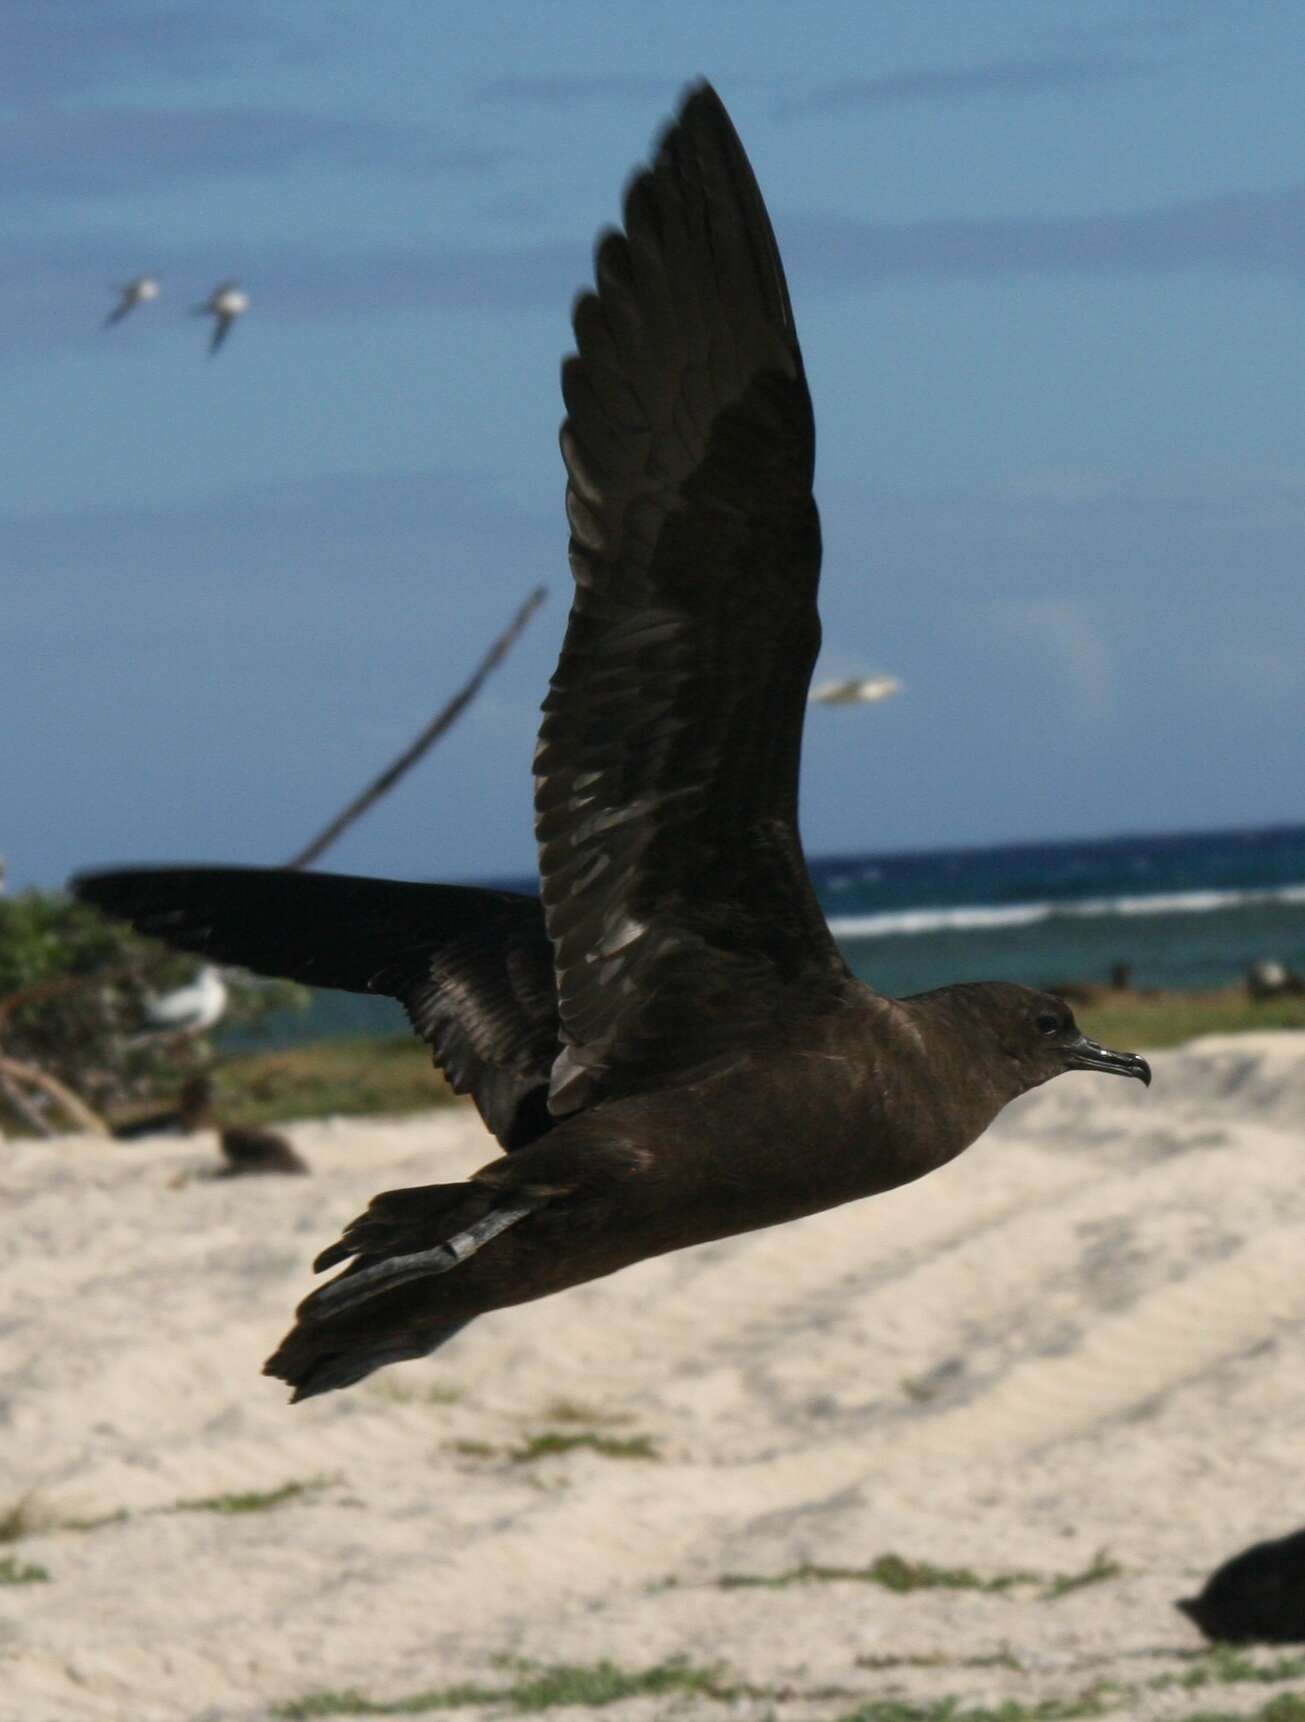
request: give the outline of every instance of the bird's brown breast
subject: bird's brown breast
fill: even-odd
[[[791,1220],[913,1181],[954,1157],[982,1131],[997,1107],[977,1091],[972,1104],[958,1103],[954,1087],[931,1081],[928,1060],[935,1056],[894,1002],[868,994],[865,1002],[760,1040],[652,1092],[606,1103],[563,1123],[539,1142],[479,1174],[495,1184],[540,1186],[569,1192],[514,1233],[518,1245],[565,1225],[567,1257],[584,1256],[593,1271],[580,1271],[565,1284],[606,1273],[648,1256]]]

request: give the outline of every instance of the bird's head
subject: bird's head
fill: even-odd
[[[1028,1090],[1058,1075],[1072,1071],[1100,1072],[1136,1078],[1149,1087],[1152,1073],[1147,1061],[1135,1053],[1114,1050],[1088,1038],[1080,1029],[1069,1005],[1056,995],[1014,985],[990,986],[999,1044],[1003,1055],[1014,1064],[1021,1078],[1021,1090]]]
[[[1133,1053],[1117,1051],[1089,1039],[1078,1026],[1069,1004],[1053,994],[1010,983],[958,984],[918,998],[937,1002],[934,1007],[952,1021],[970,1044],[987,1042],[992,1049],[991,1066],[999,1088],[1011,1098],[1068,1071],[1088,1071],[1134,1077],[1149,1086],[1152,1073],[1146,1060]]]

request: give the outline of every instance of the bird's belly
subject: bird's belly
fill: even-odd
[[[704,1105],[688,1118],[668,1116],[652,1150],[634,1159],[625,1189],[614,1193],[611,1218],[618,1230],[626,1218],[644,1246],[637,1253],[650,1254],[782,1223],[881,1192],[923,1174],[937,1163],[927,1146],[899,1130],[888,1130],[878,1102],[835,1091],[813,1108],[809,1094],[789,1105],[781,1097],[743,1122],[730,1108]],[[644,1118],[639,1134],[642,1142],[650,1141]]]
[[[645,1258],[794,1220],[896,1187],[928,1172],[963,1148],[970,1137],[944,1133],[925,1108],[903,1119],[884,1098],[884,1087],[844,1061],[822,1060],[818,1081],[804,1080],[797,1060],[760,1084],[728,1069],[701,1081],[607,1103],[562,1124],[553,1132],[510,1158],[511,1179],[569,1190],[506,1234],[487,1255],[502,1264],[503,1301],[522,1301],[611,1273]]]
[[[507,1236],[528,1250],[530,1290],[523,1295],[535,1297],[614,1273],[641,1260],[791,1221],[887,1188],[866,1174],[850,1178],[846,1164],[814,1157],[801,1169],[746,1164],[746,1157],[707,1152],[688,1175],[668,1176],[663,1166],[619,1186],[550,1205]]]

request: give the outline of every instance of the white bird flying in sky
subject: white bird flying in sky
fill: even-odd
[[[130,281],[113,288],[119,294],[119,303],[104,320],[103,328],[108,328],[119,322],[138,306],[157,300],[160,294],[160,281],[155,275],[143,274]]]
[[[247,294],[232,280],[218,286],[203,305],[195,307],[195,315],[213,315],[215,323],[209,347],[210,356],[215,354],[224,341],[235,320],[248,310],[250,302]]]
[[[831,705],[848,705],[878,702],[900,692],[903,685],[899,679],[887,675],[870,678],[851,678],[825,681],[813,688],[809,696],[811,701]]]

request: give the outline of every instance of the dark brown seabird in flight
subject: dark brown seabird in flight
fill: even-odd
[[[599,239],[595,287],[575,304],[576,353],[563,363],[564,451],[575,596],[536,751],[536,822],[543,900],[506,892],[259,869],[204,868],[93,873],[74,882],[79,896],[190,952],[312,984],[396,996],[457,1090],[469,1093],[506,1153],[463,1182],[382,1193],[315,1265],[350,1265],[301,1304],[295,1326],[264,1367],[308,1397],[433,1350],[480,1313],[545,1296],[661,1253],[797,1218],[915,1180],[960,1154],[1015,1096],[1069,1069],[1151,1078],[1145,1061],[1086,1040],[1061,999],[1010,984],[957,985],[897,1001],[857,981],[837,951],[806,871],[797,828],[799,754],[808,685],[819,642],[813,417],[781,262],[757,182],[719,97],[699,83],[626,193],[623,228]]]

